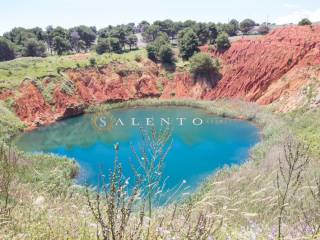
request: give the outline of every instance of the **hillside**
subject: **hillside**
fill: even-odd
[[[117,54],[96,56],[97,66],[90,66],[89,61],[91,54],[60,57],[50,57],[46,60],[31,59],[31,66],[25,66],[28,58],[13,61],[1,64],[1,70],[11,68],[12,73],[7,76],[12,81],[2,80],[2,89],[0,93],[0,99],[8,103],[22,121],[32,128],[41,125],[54,122],[58,119],[81,114],[88,105],[109,102],[114,102],[151,97],[159,97],[163,99],[180,98],[205,99],[210,100],[222,98],[237,98],[265,105],[273,103],[277,111],[288,111],[304,106],[318,106],[320,99],[319,93],[320,55],[320,26],[294,26],[276,29],[266,36],[250,40],[243,39],[233,42],[231,48],[221,54],[211,47],[201,47],[202,51],[210,53],[214,57],[219,58],[222,66],[220,78],[216,86],[212,86],[205,81],[194,81],[187,71],[179,69],[173,73],[167,72],[160,66],[144,58],[144,52],[132,53],[117,56]],[[23,69],[29,70],[33,68],[32,74],[23,76]]]
[[[253,40],[240,40],[233,43],[230,49],[221,54],[204,47],[203,51],[209,52],[214,56],[221,58],[223,62],[222,78],[213,90],[206,94],[204,98],[209,99],[232,97],[241,98],[248,101],[253,101],[263,104],[269,104],[279,100],[282,104],[278,110],[287,111],[302,106],[309,100],[319,105],[320,96],[319,93],[319,87],[320,41],[320,25],[312,26],[295,26],[277,29],[264,37]],[[314,99],[307,99],[311,91],[315,94]]]

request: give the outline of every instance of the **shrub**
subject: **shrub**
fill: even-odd
[[[171,63],[174,61],[173,56],[174,55],[172,50],[170,44],[168,36],[164,33],[160,33],[153,43],[149,44],[148,45],[146,49],[147,49],[148,54],[148,58],[154,61],[160,60],[163,63]]]
[[[129,47],[131,51],[132,47],[138,48],[137,47],[138,39],[136,35],[135,34],[131,34],[127,37],[126,42],[129,46]]]
[[[109,44],[110,42],[111,51],[118,53],[121,53],[122,51],[121,43],[120,42],[119,38],[111,37],[109,38],[108,39]]]
[[[172,49],[170,45],[168,44],[161,46],[159,50],[159,58],[162,63],[166,63],[170,64],[174,62],[174,54]]]
[[[227,33],[224,32],[219,34],[216,40],[216,43],[217,49],[221,51],[221,50],[225,50],[229,48],[231,44],[230,45],[229,37]]]
[[[99,40],[96,47],[96,52],[101,55],[102,54],[110,51],[111,49],[110,42],[106,41],[108,40],[104,38],[99,38]]]
[[[61,55],[67,52],[71,49],[71,45],[69,41],[66,39],[62,37],[58,36],[57,36],[53,38],[53,48],[59,56],[60,55]]]
[[[148,44],[146,48],[147,52],[148,58],[153,61],[156,61],[157,57],[157,52],[155,46],[153,44],[149,44],[149,46]]]
[[[9,41],[2,37],[0,37],[0,61],[6,61],[11,60],[15,58],[15,52],[13,46]]]
[[[200,46],[201,45],[205,45],[208,42],[210,33],[209,29],[207,25],[208,24],[202,23],[197,23],[193,28],[198,37],[199,41]]]
[[[307,25],[312,25],[312,22],[307,18],[303,18],[298,24],[302,26]]]
[[[207,78],[211,76],[211,74],[217,70],[217,68],[214,63],[212,58],[208,55],[204,53],[196,53],[190,60],[190,73],[193,74],[194,77],[203,77]]]
[[[178,44],[180,52],[181,57],[184,59],[188,59],[195,53],[199,51],[198,46],[199,45],[198,41],[199,41],[197,36],[195,32],[194,32],[192,28],[187,28],[179,32],[178,37]]]
[[[35,39],[29,39],[24,45],[23,52],[23,56],[40,57],[44,57],[46,52],[46,47],[44,43]]]
[[[137,62],[141,62],[142,60],[142,56],[138,54],[136,56],[135,54],[134,60]]]
[[[91,66],[95,66],[97,63],[95,58],[90,58],[89,61]]]
[[[249,19],[247,19],[243,20],[240,24],[240,30],[245,34],[247,34],[256,24],[253,20]]]

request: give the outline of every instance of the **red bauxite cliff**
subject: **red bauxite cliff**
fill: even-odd
[[[241,40],[234,42],[230,48],[224,53],[220,54],[205,47],[201,50],[211,53],[214,56],[220,57],[223,63],[223,67],[222,72],[223,76],[216,87],[205,95],[205,98],[210,99],[226,97],[236,97],[251,101],[255,101],[262,104],[268,104],[280,98],[282,94],[293,86],[297,84],[295,80],[295,74],[291,74],[290,81],[283,85],[279,81],[282,77],[290,72],[297,72],[302,69],[306,69],[320,64],[320,25],[314,26],[298,26],[283,28],[275,30],[266,36],[253,40]],[[301,87],[308,79],[299,79]]]
[[[50,123],[62,118],[81,114],[87,105],[98,103],[121,101],[148,97],[171,98],[213,99],[224,98],[236,98],[266,104],[277,102],[282,103],[277,106],[277,111],[287,111],[302,105],[311,98],[314,104],[320,104],[320,26],[296,26],[277,29],[265,36],[252,40],[243,39],[233,42],[231,47],[222,54],[208,47],[202,47],[201,51],[206,52],[219,59],[221,63],[221,77],[216,86],[212,86],[205,81],[194,81],[188,73],[176,72],[171,80],[167,78],[160,66],[148,60],[135,63],[135,67],[120,63],[114,62],[104,67],[69,70],[64,74],[68,76],[67,84],[74,91],[68,92],[62,86],[56,85],[49,102],[44,90],[38,87],[35,81],[27,80],[22,83],[19,89],[19,93],[14,95],[10,90],[0,94],[0,99],[14,98],[14,107],[17,114],[30,128]],[[50,76],[43,79],[44,89],[55,81]]]

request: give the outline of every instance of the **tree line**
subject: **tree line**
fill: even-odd
[[[83,25],[67,29],[66,28],[49,26],[45,29],[37,27],[28,29],[20,27],[15,28],[10,31],[3,34],[0,38],[0,61],[4,61],[13,59],[17,57],[42,57],[55,54],[60,55],[72,53],[86,52],[90,50],[96,50],[97,54],[102,54],[106,52],[113,52],[120,53],[126,50],[131,50],[138,47],[138,32],[142,36],[144,41],[149,44],[148,46],[150,58],[157,59],[162,58],[168,61],[173,60],[170,56],[172,51],[168,48],[172,45],[178,45],[183,58],[187,59],[193,55],[197,50],[198,46],[206,44],[216,44],[218,49],[226,49],[229,45],[227,37],[242,34],[250,34],[254,27],[256,30],[256,34],[266,34],[269,30],[269,26],[266,22],[260,25],[250,19],[246,19],[240,22],[234,19],[226,23],[205,23],[189,20],[182,22],[176,22],[168,19],[163,21],[156,21],[151,24],[147,21],[143,21],[138,24],[132,23],[114,26],[109,26],[98,30],[93,26],[89,27]],[[309,20],[305,19],[299,24],[312,24]]]
[[[229,24],[200,23],[190,20],[183,22],[175,22],[171,20],[166,20],[162,21],[156,21],[151,24],[146,21],[143,21],[137,25],[130,23],[125,25],[109,26],[98,31],[95,26],[91,27],[82,25],[68,29],[60,27],[55,27],[49,26],[44,30],[38,27],[28,29],[20,27],[15,28],[8,32],[3,34],[0,38],[0,61],[10,60],[19,57],[42,57],[51,54],[55,54],[59,55],[71,53],[85,52],[94,48],[98,54],[102,54],[106,52],[115,52],[120,53],[126,49],[130,50],[137,47],[138,39],[136,33],[141,33],[145,42],[154,42],[160,33],[166,34],[171,41],[177,38],[179,32],[183,31],[187,33],[191,29],[192,29],[197,36],[199,44],[202,45],[208,42],[213,43],[217,37],[219,32],[224,32],[231,36],[235,35],[246,21],[239,24],[236,20],[232,20]],[[253,21],[248,24],[255,25]],[[242,30],[247,31],[244,27]]]
[[[0,60],[10,60],[16,57],[28,56],[35,57],[43,57],[49,54],[56,54],[60,55],[71,52],[88,51],[94,43],[96,39],[97,32],[96,27],[80,26],[67,29],[60,27],[53,28],[52,26],[49,26],[44,30],[38,27],[27,29],[20,27],[15,28],[8,32],[3,34],[0,38],[0,52],[2,52]]]

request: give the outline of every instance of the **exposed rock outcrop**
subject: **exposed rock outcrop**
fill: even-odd
[[[278,29],[263,37],[250,40],[243,39],[232,43],[231,47],[226,51],[222,53],[208,47],[202,47],[201,50],[219,58],[222,66],[217,86],[213,86],[204,81],[196,81],[186,72],[178,72],[174,74],[172,79],[167,78],[160,66],[148,60],[133,65],[113,62],[106,66],[69,70],[64,73],[68,77],[67,84],[67,91],[58,84],[53,88],[52,97],[48,99],[43,90],[32,80],[24,81],[21,85],[17,94],[13,96],[11,91],[0,92],[0,100],[14,97],[14,108],[18,116],[31,128],[41,125],[51,123],[57,120],[81,114],[88,105],[100,103],[121,101],[149,97],[172,98],[212,99],[223,98],[237,98],[262,104],[278,103],[277,111],[289,111],[307,103],[311,106],[317,106],[320,102],[320,25],[313,26],[297,26]],[[47,88],[52,83],[49,75],[43,83]]]
[[[240,98],[244,100],[257,102],[261,104],[268,104],[277,100],[288,90],[298,89],[308,81],[308,77],[302,77],[301,74],[307,67],[320,65],[320,25],[314,26],[296,26],[277,29],[264,37],[253,40],[241,40],[234,42],[230,48],[222,54],[211,50],[205,47],[201,50],[211,53],[212,55],[221,59],[223,63],[222,78],[214,89],[206,94],[205,98],[210,99],[218,98],[235,97]],[[294,76],[300,71],[300,76],[299,80]],[[295,81],[290,80],[295,79]]]

